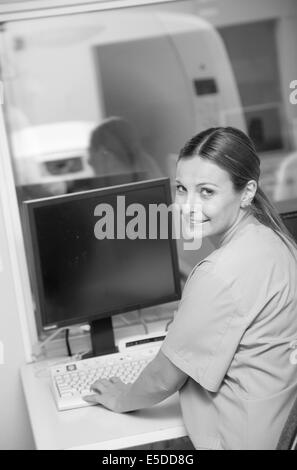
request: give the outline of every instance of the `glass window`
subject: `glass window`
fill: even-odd
[[[117,9],[113,1],[113,10],[95,11],[5,22],[0,33],[0,64],[5,93],[5,111],[19,200],[65,193],[168,175],[174,181],[177,156],[185,141],[195,133],[212,126],[229,125],[245,130],[255,142],[262,162],[261,185],[269,196],[277,201],[297,198],[297,106],[288,102],[291,91],[288,84],[297,77],[297,64],[294,45],[297,40],[297,7],[293,10],[292,2],[275,1],[273,11],[260,9],[260,2],[252,2],[248,8],[244,0],[238,0],[245,8],[232,9],[230,0],[220,0],[212,9],[203,1],[182,0],[151,5]]]
[[[195,15],[179,11],[160,10],[156,9],[129,8],[109,11],[19,21],[6,23],[2,33],[2,71],[6,93],[6,113],[15,171],[15,177],[20,199],[46,196],[116,183],[169,175],[174,177],[177,154],[184,142],[195,133],[210,126],[230,124],[245,129],[245,119],[230,61],[221,39],[213,26]]]
[[[227,48],[235,75],[244,111],[248,133],[253,140],[259,152],[282,149],[286,146],[282,132],[282,107],[275,32],[275,20],[269,20],[222,28],[219,31]]]
[[[247,132],[254,142],[262,160],[261,183],[268,196],[277,201],[297,197],[297,166],[293,162],[297,160],[294,151],[291,155],[290,148],[292,144],[286,131],[286,115],[285,104],[281,94],[281,82],[277,42],[277,20],[267,20],[219,28],[219,32],[227,49],[233,68],[244,111]],[[290,176],[286,176],[289,169]]]

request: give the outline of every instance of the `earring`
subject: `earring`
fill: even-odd
[[[244,201],[241,206],[243,208],[245,208],[249,206],[250,205],[250,201],[248,200],[249,201]]]

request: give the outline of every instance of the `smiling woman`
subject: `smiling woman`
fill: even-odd
[[[296,365],[290,361],[292,341],[296,340],[297,320],[296,316],[297,252],[295,243],[284,227],[274,208],[258,185],[260,171],[259,160],[251,141],[244,133],[234,128],[210,128],[193,137],[181,151],[177,167],[176,201],[180,206],[188,230],[193,233],[196,226],[202,226],[202,237],[210,237],[216,249],[196,266],[188,278],[179,307],[159,353],[133,384],[125,385],[119,380],[99,380],[92,385],[93,395],[85,398],[89,401],[100,404],[117,412],[125,412],[151,406],[179,390],[183,417],[190,437],[196,449],[274,449],[297,391]]]
[[[225,237],[232,228],[246,215],[252,213],[258,221],[270,227],[282,238],[291,238],[275,209],[259,186],[260,162],[252,142],[242,131],[231,127],[210,128],[193,137],[184,147],[181,151],[177,167],[177,178],[176,201],[181,204],[184,218],[190,229],[196,219],[196,213],[201,212],[199,220],[204,222],[202,236],[211,238],[216,247],[222,242],[221,237]]]
[[[221,168],[209,160],[195,156],[188,159],[181,159],[178,164],[177,169],[176,203],[180,204],[185,224],[189,233],[198,233],[197,227],[201,226],[201,237],[208,237],[217,245],[215,241],[220,234],[223,234],[244,215],[243,211],[239,212],[243,197],[253,199],[257,186],[255,181],[251,181],[247,184],[245,196],[240,192],[235,192],[233,184],[227,171]]]

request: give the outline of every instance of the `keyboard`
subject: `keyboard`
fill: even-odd
[[[156,355],[160,347],[160,342],[147,347],[124,352],[95,357],[53,366],[50,368],[51,386],[58,410],[65,410],[82,407],[92,406],[92,404],[85,402],[82,397],[94,393],[89,387],[98,379],[103,378],[108,379],[112,377],[118,377],[126,384],[134,382],[146,366]]]

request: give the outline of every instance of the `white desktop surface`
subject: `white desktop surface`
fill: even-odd
[[[22,381],[32,428],[37,449],[82,449],[105,450],[122,449],[158,441],[180,437],[187,435],[183,422],[180,409],[178,394],[170,397],[156,406],[138,411],[122,414],[114,413],[100,406],[92,406],[58,412],[50,386],[50,381],[46,366],[41,363],[24,365],[21,371]]]

